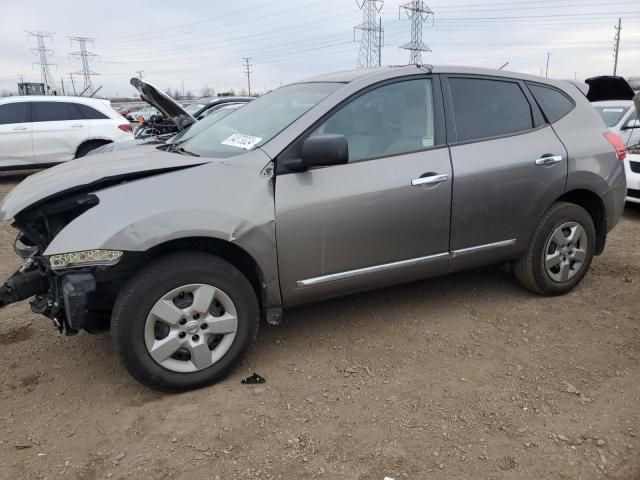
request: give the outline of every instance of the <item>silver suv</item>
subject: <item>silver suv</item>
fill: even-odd
[[[208,385],[228,372],[256,336],[261,319],[277,324],[286,307],[355,292],[499,262],[511,262],[517,279],[530,291],[545,295],[561,295],[573,289],[587,273],[593,256],[603,252],[607,235],[622,216],[625,194],[624,147],[577,88],[569,83],[507,72],[467,68],[410,66],[330,74],[284,86],[242,107],[184,143],[103,154],[66,164],[27,178],[2,201],[0,215],[20,231],[14,247],[26,262],[0,289],[2,305],[32,297],[31,309],[50,318],[66,334],[110,328],[117,351],[129,372],[142,383],[162,391],[180,391]]]

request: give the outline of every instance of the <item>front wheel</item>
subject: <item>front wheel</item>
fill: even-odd
[[[116,349],[125,367],[140,382],[154,389],[171,392],[185,391],[209,385],[228,373],[246,350],[257,333],[259,322],[259,309],[256,295],[251,285],[241,272],[224,260],[206,253],[190,252],[170,255],[157,260],[132,278],[123,288],[114,306],[112,317],[112,335]]]
[[[560,295],[571,291],[585,276],[591,263],[595,249],[595,229],[591,216],[580,206],[564,202],[556,202],[545,214],[538,224],[526,254],[514,262],[514,272],[521,285],[534,292],[545,295]]]

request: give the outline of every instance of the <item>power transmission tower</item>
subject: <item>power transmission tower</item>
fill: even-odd
[[[422,52],[431,52],[431,49],[422,42],[422,33],[423,23],[427,22],[431,18],[433,21],[434,12],[428,7],[424,1],[418,0],[413,0],[399,7],[399,16],[401,17],[403,9],[411,22],[411,38],[410,42],[399,47],[410,51],[410,59],[409,63],[418,65],[422,63]]]
[[[620,39],[622,27],[621,26],[621,19],[620,17],[618,23],[617,27],[614,27],[616,31],[615,37],[614,54],[614,67],[613,74],[615,77],[617,73],[617,69],[619,52]]]
[[[245,63],[243,65],[245,69],[244,72],[245,72],[247,76],[248,90],[248,96],[251,96],[251,78],[250,76],[252,72],[250,68],[253,65],[249,63],[251,59],[250,57],[243,57],[243,59]]]
[[[45,94],[55,94],[55,87],[49,66],[56,65],[48,62],[48,57],[53,54],[53,50],[46,48],[45,41],[46,37],[53,41],[53,34],[48,32],[36,31],[35,32],[27,31],[28,35],[28,38],[33,37],[37,38],[37,48],[31,50],[39,56],[39,62],[32,63],[35,65],[39,65],[41,70],[41,81],[44,85],[45,89]]]
[[[68,55],[78,57],[81,59],[82,70],[74,73],[75,74],[83,76],[83,93],[87,93],[90,97],[94,92],[91,76],[99,74],[90,69],[89,61],[97,57],[97,55],[91,52],[87,51],[87,43],[89,43],[93,46],[94,39],[86,37],[69,37],[72,43],[75,41],[79,43],[79,51],[72,52]]]
[[[138,73],[138,78],[141,79],[143,78],[144,71],[142,70],[136,70],[137,75]]]
[[[355,30],[361,30],[360,46],[357,62],[357,68],[371,68],[381,63],[381,49],[383,45],[383,31],[381,21],[378,25],[377,16],[383,6],[384,0],[356,0],[357,5],[363,12],[363,23],[354,27],[354,41],[355,39]]]

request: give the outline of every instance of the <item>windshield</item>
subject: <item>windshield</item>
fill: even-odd
[[[241,106],[241,104],[234,104],[234,105],[221,108],[213,111],[201,120],[188,127],[166,141],[165,144],[176,144],[187,140],[225,117]]]
[[[623,117],[628,112],[631,107],[619,106],[611,106],[609,107],[596,107],[596,109],[603,119],[607,127],[613,127],[618,124]]]
[[[183,144],[183,148],[188,152],[207,157],[228,157],[238,155],[265,143],[276,135],[329,95],[343,85],[336,83],[306,83],[286,86],[273,91],[253,101],[205,129]]]

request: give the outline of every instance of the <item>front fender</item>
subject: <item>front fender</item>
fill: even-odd
[[[138,252],[144,252],[158,245],[181,238],[204,237],[220,239],[237,245],[251,255],[262,271],[270,299],[279,298],[275,236],[274,195],[272,179],[260,175],[260,168],[270,160],[266,157],[249,169],[246,165],[232,165],[233,160],[228,163],[211,163],[183,170],[171,172],[119,185],[96,192],[100,203],[73,220],[48,245],[44,255],[96,249],[108,249]]]

